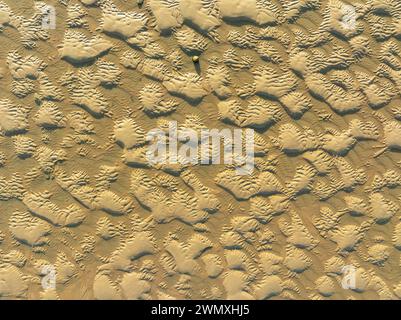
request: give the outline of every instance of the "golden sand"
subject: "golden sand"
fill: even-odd
[[[132,1],[116,0],[0,0],[0,299],[401,299],[401,225],[400,221],[401,153],[401,46],[401,2],[397,0],[342,1],[338,0],[157,0]],[[153,128],[165,129],[169,120],[198,131],[204,128],[255,128],[255,169],[252,175],[238,175],[230,165],[149,164],[146,160],[146,133]],[[47,19],[46,4],[54,8],[55,22]],[[344,278],[351,276],[351,286],[344,286]]]

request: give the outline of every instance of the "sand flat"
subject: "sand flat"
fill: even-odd
[[[0,0],[0,299],[384,299],[401,299],[401,153],[401,52],[400,1],[290,0],[154,0],[134,1],[112,0],[50,0],[46,3],[30,0]],[[150,142],[146,134],[153,129],[166,137],[175,123],[179,147],[188,142],[187,128],[198,134],[207,129],[253,130],[254,172],[240,176],[234,165],[185,161],[183,154],[176,155],[179,163],[153,163],[146,158]],[[234,164],[247,160],[234,153]],[[219,151],[210,147],[210,155]]]

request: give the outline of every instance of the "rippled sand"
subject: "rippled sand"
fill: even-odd
[[[31,0],[0,0],[0,299],[398,299],[401,295],[401,224],[400,220],[401,154],[401,49],[401,3],[397,0],[340,1],[336,0],[157,0],[132,1],[116,0],[49,0],[45,3]],[[232,165],[150,164],[146,158],[146,132],[157,127],[165,131],[172,120],[182,129],[255,129],[255,169],[252,175],[238,175]]]

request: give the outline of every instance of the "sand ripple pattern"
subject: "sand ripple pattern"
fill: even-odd
[[[0,0],[0,299],[374,299],[401,299],[401,213],[401,103],[401,1],[395,0],[342,1],[338,0],[155,0],[134,1],[112,0]],[[146,161],[146,132],[154,128],[167,129],[169,121],[177,121],[179,128],[251,128],[256,130],[255,170],[251,176],[238,176],[232,167],[221,165],[153,165]],[[43,28],[46,3],[56,9],[56,29]],[[355,267],[355,285],[351,290],[342,286],[346,266]],[[55,270],[55,287],[42,287],[49,265]],[[199,64],[193,63],[192,56],[200,56]]]

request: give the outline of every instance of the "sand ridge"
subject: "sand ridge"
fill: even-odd
[[[401,87],[400,15],[401,6],[398,0],[347,1],[343,0],[146,0],[142,2],[117,0],[0,1],[0,299],[401,299],[401,225],[400,221],[401,180],[401,115],[399,91]],[[251,175],[238,175],[232,164],[148,163],[146,132],[156,128],[167,133],[170,121],[176,121],[179,133],[189,127],[198,133],[205,129],[255,129],[255,169]],[[45,28],[46,4],[55,9],[55,28]],[[343,287],[348,267],[353,269],[354,287]],[[50,276],[54,276],[54,286],[45,286]]]

